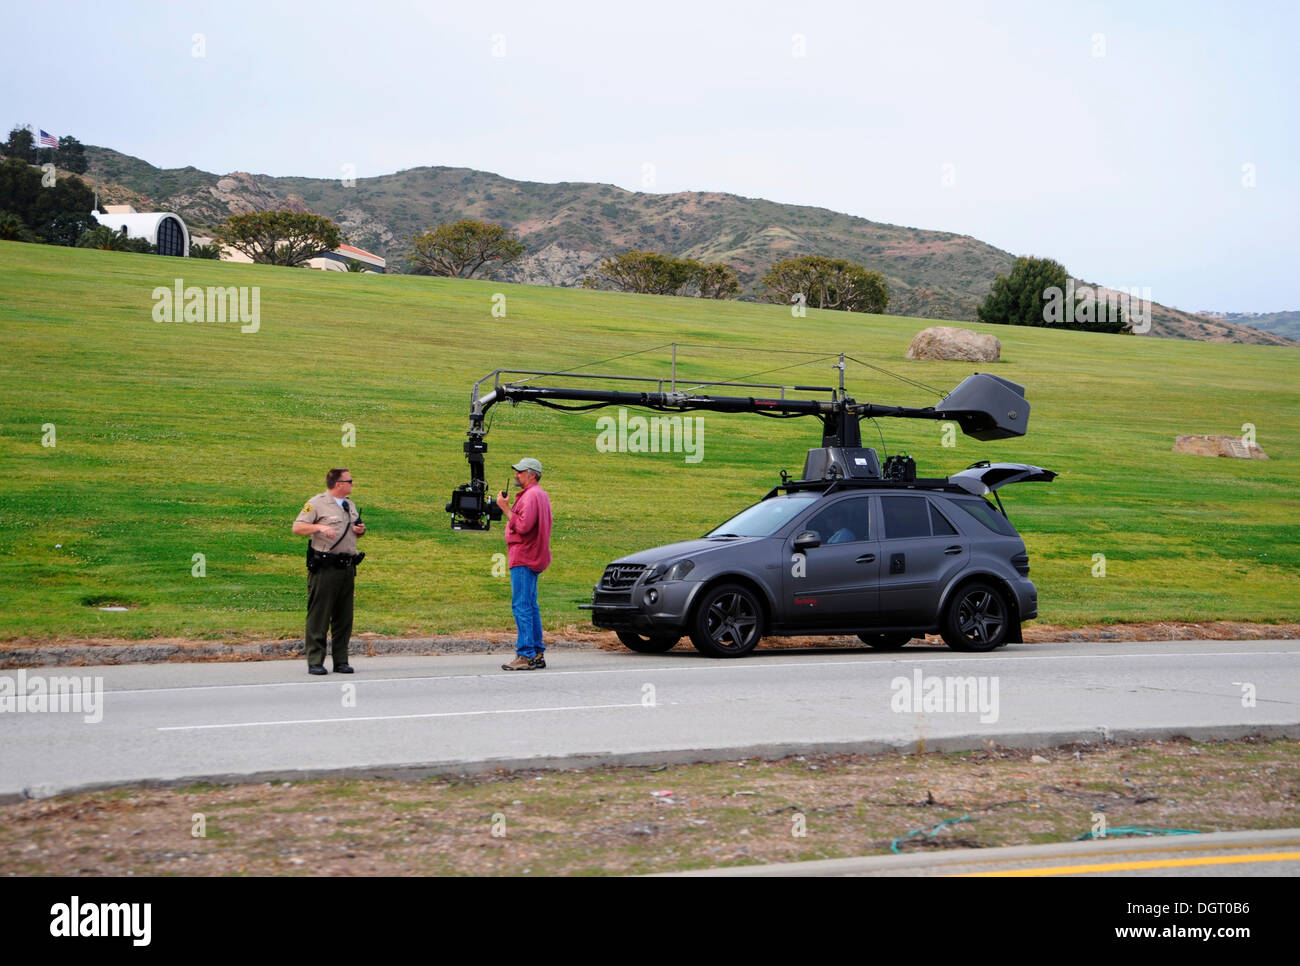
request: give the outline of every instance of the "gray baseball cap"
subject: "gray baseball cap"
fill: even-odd
[[[531,471],[535,473],[540,477],[542,475],[543,469],[541,462],[534,458],[523,458],[511,468],[517,471]]]

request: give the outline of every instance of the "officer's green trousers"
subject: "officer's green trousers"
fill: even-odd
[[[308,574],[308,611],[306,623],[306,655],[308,665],[323,665],[326,652],[326,638],[329,631],[334,665],[348,663],[348,651],[353,622],[353,603],[356,566],[340,567],[323,566],[315,572]]]

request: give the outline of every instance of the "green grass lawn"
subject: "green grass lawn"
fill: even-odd
[[[0,466],[0,636],[301,636],[306,597],[301,540],[289,524],[333,464],[350,466],[369,531],[359,585],[357,632],[440,633],[510,626],[508,579],[491,575],[501,534],[451,533],[443,507],[453,486],[469,477],[461,448],[472,382],[496,368],[565,369],[674,341],[707,347],[681,350],[681,378],[735,378],[800,362],[793,352],[842,351],[946,391],[980,365],[906,361],[902,354],[923,320],[812,311],[797,321],[782,307],[411,277],[327,273],[0,242]],[[1025,385],[1033,410],[1028,437],[985,444],[961,436],[945,449],[938,422],[881,420],[889,450],[913,453],[923,475],[944,475],[981,458],[1033,462],[1061,472],[1054,484],[1013,487],[1003,497],[1030,550],[1044,620],[1064,624],[1157,619],[1294,620],[1298,613],[1300,351],[1289,349],[968,325],[1002,339],[1003,362],[982,367]],[[505,485],[509,463],[527,454],[542,458],[556,515],[555,562],[539,585],[548,628],[574,622],[605,562],[635,549],[697,535],[767,492],[782,467],[797,472],[821,428],[817,422],[706,413],[704,460],[689,466],[681,454],[598,453],[596,412],[576,414],[503,406],[495,409],[487,464],[493,485]],[[260,286],[260,331],[246,334],[235,324],[153,322],[154,286],[171,287],[179,274],[187,285]],[[1269,462],[1203,458],[1170,452],[1176,433],[1238,433],[1253,423]],[[857,399],[924,407],[938,398],[855,365],[848,386]],[[755,380],[832,385],[828,360]],[[668,368],[664,352],[592,368],[657,376]],[[506,295],[508,319],[491,317],[493,293]],[[356,447],[343,447],[343,423],[355,425]],[[207,576],[192,576],[194,554],[202,553]],[[1105,577],[1094,577],[1094,554],[1105,555]],[[53,423],[56,446],[42,446],[45,425]],[[124,614],[98,610],[111,602],[131,606]]]

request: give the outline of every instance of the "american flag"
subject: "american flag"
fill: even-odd
[[[39,146],[42,148],[50,148],[57,149],[59,146],[58,138],[51,135],[42,129],[39,132]]]

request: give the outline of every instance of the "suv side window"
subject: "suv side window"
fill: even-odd
[[[892,539],[931,536],[929,502],[923,496],[883,496],[882,503],[886,538]]]
[[[803,529],[817,532],[823,544],[831,544],[870,540],[869,515],[869,497],[861,496],[839,501],[816,513]]]
[[[957,535],[956,530],[934,503],[930,503],[930,509],[931,521],[934,535]]]
[[[1018,536],[1015,530],[1006,518],[988,501],[979,497],[951,497],[950,501],[955,504],[990,530],[999,534],[1010,536]]]

